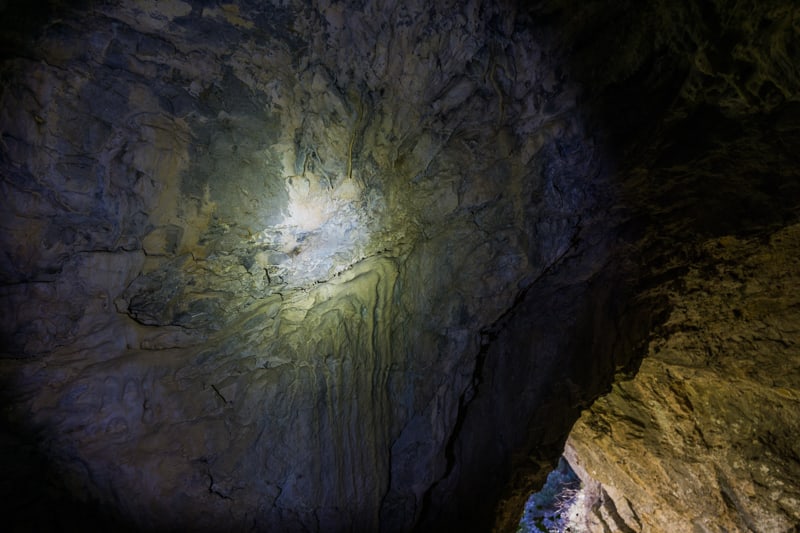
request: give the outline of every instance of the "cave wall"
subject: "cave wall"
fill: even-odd
[[[614,401],[621,384],[572,424],[613,379],[662,371],[654,346],[682,347],[678,331],[694,328],[681,313],[711,305],[693,286],[716,295],[734,255],[761,266],[758,250],[784,254],[783,272],[752,274],[761,285],[792,277],[791,236],[798,212],[798,10],[789,2],[493,2],[155,2],[8,3],[3,14],[0,114],[2,364],[4,488],[10,522],[20,528],[111,525],[136,530],[388,531],[514,529],[525,498],[555,464],[569,433],[571,458],[600,496],[596,514],[607,520],[612,504],[632,527],[622,502],[640,479],[612,464],[595,444],[659,451],[671,432],[666,418],[632,444],[621,440],[632,404],[670,413],[666,380],[648,380],[639,397]],[[640,517],[655,504],[682,515],[698,511],[674,505],[666,486],[629,505]],[[760,517],[735,488],[724,488],[715,501]],[[787,378],[784,395],[751,389],[791,410],[797,382]],[[734,362],[711,365],[706,383],[735,383],[721,376]],[[787,465],[793,426],[775,429]],[[592,416],[618,430],[592,434]],[[740,472],[722,471],[725,487],[735,487]],[[640,470],[660,464],[644,452]],[[719,321],[744,319],[717,309]],[[747,302],[724,303],[744,313]],[[772,314],[760,306],[752,321]],[[792,332],[782,334],[791,356]]]
[[[797,275],[798,147],[797,99],[800,94],[797,39],[800,30],[797,6],[779,2],[678,3],[674,11],[655,7],[650,16],[658,19],[653,60],[643,62],[622,94],[629,96],[658,77],[683,70],[669,97],[663,99],[655,121],[640,118],[636,123],[641,139],[620,143],[627,162],[620,175],[630,219],[623,224],[623,234],[632,236],[630,254],[639,258],[635,300],[649,301],[657,316],[638,338],[645,359],[618,374],[613,389],[584,411],[569,436],[564,453],[587,486],[587,531],[795,531],[800,521],[796,416],[798,405],[796,279]]]
[[[590,211],[604,193],[603,156],[583,130],[575,86],[534,33],[515,22],[515,6],[489,2],[455,3],[200,3],[143,1],[126,4],[91,2],[77,8],[44,2],[49,14],[8,6],[2,70],[2,308],[4,411],[13,520],[17,526],[55,527],[73,519],[75,504],[97,508],[117,527],[144,529],[391,531],[440,527],[454,503],[447,494],[433,494],[440,480],[459,472],[451,450],[475,383],[486,333],[534,283],[571,254],[585,227],[601,222]],[[465,517],[490,514],[497,496],[487,496],[474,508],[458,507]],[[16,457],[26,457],[43,479],[24,483],[28,469],[12,467]],[[603,239],[592,244],[599,259],[605,255]],[[552,366],[554,350],[541,359]]]
[[[666,292],[671,310],[667,321],[651,333],[647,355],[634,377],[617,381],[610,393],[599,399],[583,414],[568,438],[565,455],[579,472],[590,493],[590,531],[793,531],[800,522],[798,427],[796,414],[798,407],[798,300],[797,286],[800,227],[794,224],[763,237],[725,236],[704,241],[691,262],[676,279],[651,290]]]

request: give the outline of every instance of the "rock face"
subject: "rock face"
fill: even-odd
[[[636,299],[652,302],[660,317],[643,337],[645,357],[640,365],[620,374],[612,390],[582,414],[566,442],[565,455],[581,476],[589,493],[587,531],[796,531],[800,520],[800,459],[796,416],[800,395],[797,298],[798,255],[798,129],[796,115],[798,91],[797,8],[775,2],[755,12],[756,5],[717,3],[695,18],[678,9],[685,22],[685,35],[700,45],[683,60],[688,72],[661,122],[651,126],[652,140],[636,143],[641,151],[629,150],[631,164],[624,174],[626,204],[639,212],[639,229],[630,252],[641,259]],[[680,57],[681,44],[672,42],[670,56]],[[662,65],[681,65],[681,61],[662,59]],[[671,29],[667,23],[661,37],[668,39]]]
[[[475,395],[489,329],[546,273],[575,253],[575,242],[598,221],[593,209],[606,186],[592,139],[584,133],[575,103],[577,92],[529,28],[515,24],[515,12],[493,3],[384,2],[365,5],[243,2],[218,6],[172,2],[100,3],[72,11],[55,5],[43,21],[10,6],[2,101],[4,378],[10,456],[35,451],[47,482],[81,502],[110,509],[107,518],[138,529],[393,531],[437,527],[456,514],[491,522],[492,497],[471,510],[441,490],[441,480],[470,491],[453,448],[467,407]],[[55,506],[36,490],[13,499],[21,527],[47,518],[40,509]],[[589,246],[597,270],[604,257],[602,231]],[[507,445],[484,468],[505,460]],[[550,350],[540,364],[552,365],[557,352]],[[504,479],[488,489],[495,497]]]
[[[488,0],[440,2],[195,2],[139,0],[121,3],[4,5],[0,96],[1,284],[4,505],[12,527],[45,529],[322,531],[503,530],[514,528],[526,496],[556,463],[572,424],[620,371],[630,378],[584,414],[570,439],[570,457],[603,496],[597,515],[642,528],[714,509],[728,516],[719,528],[789,525],[797,516],[797,428],[790,415],[798,398],[791,292],[796,270],[800,128],[796,39],[800,14],[791,2],[695,4],[546,1],[532,4]],[[597,419],[614,429],[598,442],[638,453],[642,471],[683,463],[665,443],[680,442],[706,460],[680,497],[696,494],[703,479],[718,489],[708,502],[677,500],[669,489],[607,462],[587,421]],[[776,498],[763,482],[784,482]],[[654,489],[635,499],[640,482]]]
[[[674,282],[658,288],[669,293],[671,316],[651,337],[648,354],[634,378],[620,382],[580,417],[567,442],[566,457],[577,467],[596,498],[588,531],[793,531],[800,522],[800,423],[795,415],[800,407],[799,391],[800,343],[798,278],[800,274],[800,226],[794,224],[763,239],[716,238],[703,243],[692,266]]]

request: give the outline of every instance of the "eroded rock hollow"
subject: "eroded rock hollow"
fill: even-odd
[[[514,531],[524,504],[564,451],[593,494],[585,528],[644,531],[789,531],[800,519],[798,427],[800,309],[797,304],[800,11],[792,2],[665,2],[357,1],[95,2],[67,6],[60,2],[3,3],[0,76],[0,183],[2,194],[0,270],[3,506],[12,528],[146,531]]]

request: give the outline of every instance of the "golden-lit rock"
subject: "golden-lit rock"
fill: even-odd
[[[800,409],[800,294],[800,226],[794,225],[762,239],[723,237],[704,242],[694,265],[680,278],[656,289],[667,294],[671,311],[666,322],[650,337],[648,353],[634,377],[621,379],[580,418],[568,440],[565,455],[579,473],[594,498],[586,501],[592,508],[589,531],[791,531],[800,521],[800,422],[794,414]]]

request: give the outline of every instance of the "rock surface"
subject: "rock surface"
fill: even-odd
[[[28,29],[36,36],[8,34],[2,100],[4,377],[9,432],[27,437],[8,446],[40,453],[49,477],[80,501],[112,509],[122,523],[138,529],[398,531],[442,525],[439,509],[456,509],[453,497],[431,494],[445,476],[458,479],[451,448],[471,396],[485,333],[537,279],[574,252],[575,242],[592,221],[601,158],[582,129],[575,91],[532,33],[498,3],[381,2],[361,6],[327,2],[200,4],[143,1],[122,5],[100,2],[76,11],[53,5],[54,12]],[[39,511],[50,503],[39,494],[22,494],[15,508],[21,525],[46,519]],[[486,521],[494,504],[489,497],[476,510]]]
[[[657,404],[630,395],[616,404],[613,392],[581,418],[599,417],[625,435],[626,411],[640,404],[667,417],[677,393],[646,376],[666,372],[659,356],[711,342],[692,327],[719,328],[713,347],[767,342],[774,358],[755,369],[740,350],[699,372],[688,361],[679,376],[698,413],[674,426],[688,429],[734,416],[727,406],[741,406],[740,443],[774,454],[757,466],[790,468],[796,427],[787,421],[769,431],[767,417],[796,408],[798,379],[783,366],[796,350],[788,298],[772,323],[770,282],[794,280],[800,131],[797,35],[800,13],[790,2],[618,3],[572,1],[374,2],[241,1],[229,3],[136,0],[67,7],[58,2],[3,5],[0,76],[0,293],[2,353],[4,501],[12,528],[154,530],[373,531],[512,529],[527,497],[558,459],[571,425],[620,370],[631,376],[649,345],[640,373]],[[750,479],[750,459],[714,470],[716,507],[683,507],[661,489],[639,503],[610,477],[596,477],[627,523],[622,501],[665,508],[664,517],[722,508],[733,527],[752,527],[731,509],[758,521],[782,505],[776,528],[796,515],[796,470],[781,475],[787,490],[770,505],[767,489]],[[581,421],[570,440],[575,461],[589,473],[607,466]],[[702,384],[741,386],[765,402],[761,415],[728,387],[717,395]],[[672,436],[666,418],[655,421],[646,448],[658,451]],[[736,436],[705,430],[712,444]],[[786,268],[767,269],[766,250]],[[703,299],[695,287],[728,300]],[[768,441],[753,445],[751,429]],[[767,377],[786,381],[773,391]],[[724,445],[707,457],[727,457]]]
[[[800,423],[795,415],[800,407],[800,295],[796,289],[800,280],[800,226],[794,225],[770,235],[769,240],[726,237],[708,240],[697,250],[698,256],[682,277],[658,289],[668,293],[671,309],[668,321],[651,336],[648,353],[633,379],[618,381],[610,393],[595,402],[590,410],[584,413],[569,436],[565,454],[595,495],[588,531],[795,531],[800,521]]]
[[[686,64],[686,76],[660,122],[650,128],[651,140],[637,143],[638,154],[627,148],[633,164],[624,172],[624,195],[639,227],[630,252],[641,260],[636,299],[653,302],[660,319],[643,336],[645,357],[640,365],[620,373],[612,390],[583,414],[568,438],[564,453],[581,476],[590,494],[587,531],[795,531],[800,520],[800,458],[796,446],[800,432],[794,416],[800,395],[797,298],[798,254],[798,128],[796,118],[798,90],[798,8],[776,2],[766,4],[717,2],[695,17],[679,9],[671,16],[684,17],[683,34],[698,47],[681,61],[661,59],[662,66]],[[673,41],[671,56],[680,58],[683,44]],[[670,37],[669,23],[660,37]]]

